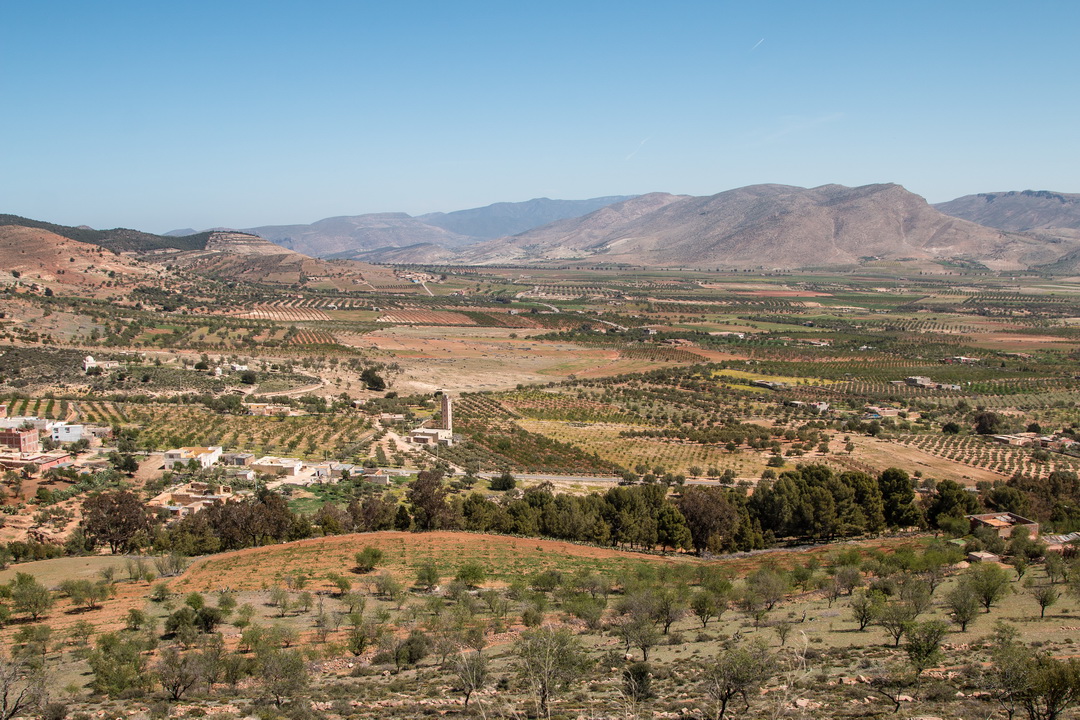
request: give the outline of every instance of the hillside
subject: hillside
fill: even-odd
[[[22,284],[38,283],[56,290],[64,288],[74,291],[85,291],[90,289],[122,284],[126,280],[136,280],[159,276],[160,269],[131,257],[107,251],[98,245],[77,241],[45,229],[18,225],[0,225],[0,278],[14,280],[16,272]]]
[[[295,284],[326,277],[353,274],[360,278],[360,272],[332,266],[328,263],[288,249],[255,235],[237,232],[211,232],[204,250],[184,252],[159,251],[151,254],[158,261],[175,263],[197,273],[237,281],[279,284]]]
[[[123,228],[104,230],[96,230],[85,227],[74,227],[59,225],[8,214],[0,214],[0,226],[16,226],[46,230],[57,235],[80,242],[100,246],[119,252],[142,252],[159,249],[197,250],[205,247],[211,233],[206,232],[180,236],[164,236]]]
[[[699,267],[803,268],[849,266],[872,260],[971,261],[995,269],[1012,269],[1054,261],[1075,245],[1048,243],[1032,236],[995,230],[939,213],[918,196],[893,183],[851,188],[833,184],[810,189],[779,185],[749,186],[705,197],[679,197],[661,194],[647,195],[594,212],[579,219],[562,221],[512,237],[484,243],[463,253],[472,263],[485,264],[580,259],[637,265]]]
[[[611,196],[580,200],[554,200],[547,198],[538,198],[523,202],[501,202],[484,207],[445,213],[434,213],[418,216],[419,220],[455,233],[478,239],[490,239],[517,234],[563,219],[579,217],[609,205],[628,200],[635,196]]]
[[[434,243],[422,243],[403,247],[388,247],[348,254],[350,259],[371,263],[392,264],[455,264],[462,262],[455,251]]]
[[[968,195],[947,202],[935,204],[934,208],[945,214],[1002,230],[1017,231],[1060,229],[1080,230],[1080,194],[1069,194],[1046,191],[1025,190]]]

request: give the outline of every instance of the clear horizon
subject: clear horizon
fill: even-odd
[[[1080,193],[1075,171],[1080,155],[1075,123],[1080,100],[1066,79],[1080,57],[1074,38],[1080,4],[1043,1],[1020,6],[1001,2],[884,5],[853,2],[736,4],[693,0],[663,8],[650,3],[549,3],[533,6],[499,3],[241,2],[214,4],[198,0],[177,6],[129,2],[21,4],[0,11],[9,32],[0,52],[0,86],[11,107],[0,120],[6,147],[0,152],[2,211],[61,224],[154,231],[310,223],[326,217],[381,212],[444,212],[542,197],[570,199],[663,192],[704,196],[759,182],[795,185],[898,183],[934,203],[973,193],[1032,189]]]

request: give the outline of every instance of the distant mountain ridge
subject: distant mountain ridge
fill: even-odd
[[[352,259],[373,251],[424,245],[434,245],[446,248],[459,248],[484,240],[524,231],[561,219],[583,215],[613,202],[624,200],[627,195],[583,200],[554,200],[543,198],[513,203],[507,202],[447,213],[432,213],[416,217],[403,213],[374,213],[352,216],[331,217],[306,225],[263,226],[245,229],[280,245],[311,256],[339,259]]]
[[[972,221],[990,227],[1013,231],[1064,229],[1080,230],[1080,194],[1070,194],[1047,191],[1024,190],[970,195],[934,205],[936,209],[948,215]]]
[[[1048,243],[1030,235],[1000,231],[942,214],[920,197],[895,184],[877,184],[851,188],[839,185],[804,188],[781,185],[754,185],[704,197],[675,196],[656,193],[617,203],[577,219],[561,221],[511,237],[497,239],[466,248],[458,254],[465,264],[523,264],[573,260],[654,266],[771,268],[786,269],[850,266],[877,260],[906,260],[928,262],[952,260],[978,263],[994,269],[1014,269],[1052,262],[1076,245]]]
[[[611,196],[580,200],[554,200],[547,198],[538,198],[523,202],[501,202],[483,207],[444,213],[432,213],[416,217],[424,222],[464,236],[480,239],[492,239],[516,234],[560,220],[582,216],[609,205],[627,200],[636,196]]]
[[[404,213],[378,213],[355,216],[343,216],[323,219],[309,225],[265,226],[246,229],[282,246],[314,257],[348,258],[363,251],[386,247],[399,247],[423,243],[433,243],[448,247],[455,247],[470,243],[472,239],[422,222]]]

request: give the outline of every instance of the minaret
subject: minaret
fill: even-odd
[[[449,395],[444,392],[441,398],[441,415],[442,413],[441,424],[442,428],[452,433],[453,428],[452,417],[452,401]]]

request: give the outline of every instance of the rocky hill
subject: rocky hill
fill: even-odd
[[[1030,231],[1063,229],[1080,230],[1080,194],[1068,194],[1055,192],[1026,190],[968,195],[947,202],[935,204],[934,208],[945,214],[978,223],[990,227],[1011,231]]]
[[[562,221],[514,236],[484,243],[461,252],[462,258],[477,264],[542,262],[575,259],[603,262],[674,267],[742,267],[787,269],[850,266],[875,260],[960,261],[977,263],[995,269],[1015,269],[1054,261],[1076,245],[1046,242],[1031,235],[996,230],[941,214],[920,197],[895,184],[878,184],[851,188],[838,185],[804,188],[780,185],[755,185],[704,197],[680,197],[663,194],[646,195],[605,208],[578,219]]]

